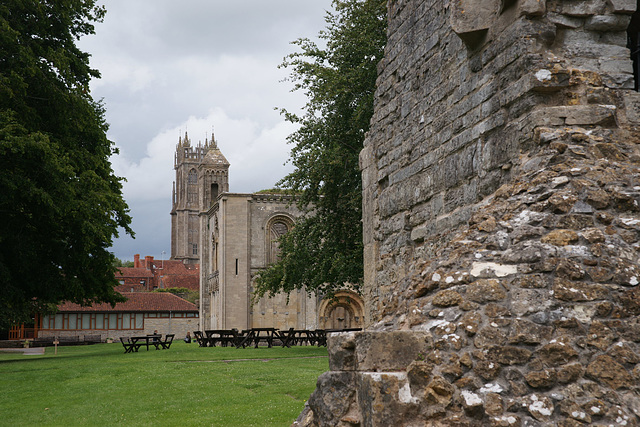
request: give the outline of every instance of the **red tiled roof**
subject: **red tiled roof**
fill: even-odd
[[[117,273],[116,271],[116,276],[129,277],[144,277],[146,278],[153,277],[152,271],[145,268],[123,267],[119,267]]]
[[[185,288],[196,291],[199,290],[199,276],[163,276],[162,281],[164,288]]]
[[[195,304],[189,302],[173,294],[166,292],[136,292],[123,294],[129,299],[125,302],[116,304],[115,308],[112,308],[110,304],[106,303],[96,304],[88,307],[84,307],[78,304],[67,302],[58,305],[58,312],[166,312],[170,311],[179,312],[197,312],[198,310]]]
[[[199,264],[184,264],[183,262],[176,260],[168,260],[162,261],[154,260],[153,265],[154,269],[162,271],[164,275],[193,275],[197,276],[199,273]]]

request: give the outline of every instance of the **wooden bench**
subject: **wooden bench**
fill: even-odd
[[[84,342],[87,343],[91,344],[96,343],[100,343],[102,342],[101,335],[97,334],[98,335],[84,335]]]

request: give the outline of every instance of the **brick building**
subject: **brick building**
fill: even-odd
[[[178,288],[185,288],[196,291],[199,289],[199,264],[186,264],[179,260],[155,260],[153,256],[147,256],[141,259],[139,253],[134,256],[134,267],[123,267],[119,268],[118,280],[120,281],[120,285],[116,287],[117,291],[122,293],[139,292],[147,292],[155,289]]]

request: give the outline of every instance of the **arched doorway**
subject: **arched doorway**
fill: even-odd
[[[364,305],[361,297],[353,291],[344,290],[336,293],[335,297],[330,299],[325,299],[321,302],[319,312],[319,327],[322,329],[343,329],[362,328],[364,323],[363,314],[364,316]]]

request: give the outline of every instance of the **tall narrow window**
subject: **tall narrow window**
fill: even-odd
[[[211,183],[211,203],[213,204],[216,200],[218,196],[218,188],[219,188],[217,183],[213,183],[212,185]]]
[[[198,179],[197,178],[197,173],[195,169],[191,169],[188,174],[188,184],[197,184]]]
[[[197,172],[195,169],[191,169],[188,174],[187,187],[187,204],[197,204],[198,200],[198,190],[197,185],[198,181]]]
[[[289,231],[289,226],[284,219],[277,219],[272,222],[269,228],[269,232],[268,237],[269,241],[268,243],[269,247],[268,254],[268,263],[273,263],[277,261],[280,257],[279,238],[285,234]]]

